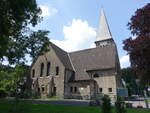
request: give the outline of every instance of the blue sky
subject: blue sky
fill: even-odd
[[[118,49],[119,56],[121,64],[121,67],[125,67],[129,66],[129,58],[125,51],[122,49],[123,43],[122,45],[122,41],[131,36],[130,32],[126,26],[129,21],[131,17],[137,9],[142,7],[147,4],[150,0],[37,0],[38,5],[41,7],[42,11],[43,21],[37,25],[34,29],[38,30],[36,29],[48,30],[51,32],[49,35],[51,41],[60,47],[67,51],[74,51],[89,48],[94,47],[94,42],[96,38],[96,31],[98,27],[100,14],[100,9],[103,8],[105,12],[110,29],[110,30],[115,41],[117,45]]]

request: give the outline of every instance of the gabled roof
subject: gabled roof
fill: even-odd
[[[54,50],[57,56],[60,60],[66,69],[72,70],[73,72],[73,67],[72,67],[70,59],[68,53],[57,46],[51,42],[50,41],[50,45]],[[32,67],[38,58],[39,56],[35,58],[31,65],[31,67]]]
[[[54,50],[56,54],[65,67],[66,69],[73,70],[73,68],[70,61],[68,53],[57,46],[51,42],[50,46],[51,44],[51,46]]]
[[[115,68],[116,64],[116,46],[114,45],[110,45],[108,46],[98,47],[90,49],[78,51],[69,53],[72,63],[75,69],[75,80],[81,80],[90,79],[90,78],[87,72],[89,70],[99,70],[106,69]]]

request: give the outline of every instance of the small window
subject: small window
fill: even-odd
[[[74,92],[77,93],[77,87],[74,87]]]
[[[57,88],[55,86],[53,89],[53,96],[56,96],[56,92]]]
[[[48,62],[47,65],[47,74],[45,75],[49,76],[50,72],[50,62]]]
[[[38,86],[38,92],[40,92],[40,88]]]
[[[56,70],[56,75],[59,75],[59,67],[57,65]]]
[[[34,84],[32,85],[33,87],[34,89]]]
[[[112,88],[108,88],[109,92],[112,92]]]
[[[73,87],[70,87],[70,91],[72,94],[73,90]]]
[[[45,90],[44,86],[43,88],[42,86],[42,92],[46,91]]]
[[[40,77],[44,76],[43,75],[44,67],[44,63],[41,63],[41,64]]]
[[[103,89],[101,88],[99,88],[99,92],[102,93],[103,91]]]
[[[100,76],[96,73],[96,75],[95,73],[93,77],[95,78]]]
[[[33,69],[32,72],[32,76],[34,79],[35,75],[35,69]]]

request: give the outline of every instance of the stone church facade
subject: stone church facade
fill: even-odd
[[[34,60],[31,67],[32,89],[32,91],[35,95],[43,97],[48,97],[55,96],[63,98],[72,99],[94,99],[98,97],[98,96],[102,94],[106,94],[110,96],[111,98],[115,98],[117,94],[117,88],[123,87],[122,86],[122,84],[120,74],[120,66],[116,45],[113,39],[109,29],[105,15],[103,10],[102,9],[101,14],[99,28],[97,33],[96,42],[95,40],[96,47],[94,48],[77,51],[68,53],[52,43],[50,43],[49,50],[48,52]]]

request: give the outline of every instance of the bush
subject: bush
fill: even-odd
[[[125,103],[121,97],[117,97],[117,100],[115,104],[116,113],[126,113],[125,107]]]
[[[111,109],[111,105],[109,96],[108,95],[104,95],[102,98],[102,113],[112,113]]]
[[[4,88],[0,88],[0,98],[3,98],[7,96],[7,94]]]

